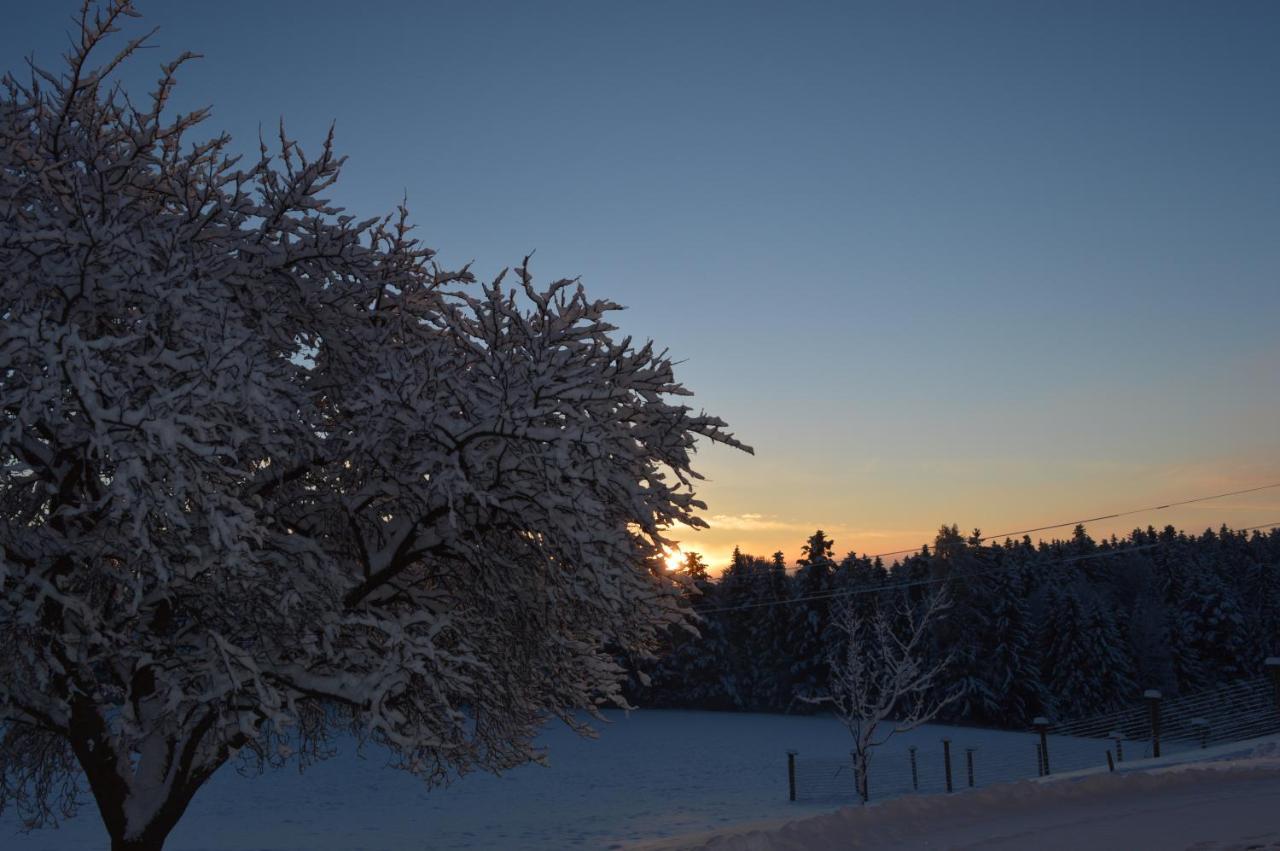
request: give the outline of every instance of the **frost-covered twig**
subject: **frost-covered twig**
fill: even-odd
[[[929,663],[924,642],[934,621],[951,606],[945,591],[937,591],[915,605],[905,596],[895,598],[897,602],[876,598],[871,609],[861,608],[858,602],[848,602],[833,612],[833,622],[842,640],[829,653],[829,693],[810,702],[829,704],[852,735],[859,792],[865,801],[868,794],[867,773],[873,751],[895,734],[910,731],[936,718],[942,709],[962,696],[959,690],[947,687],[943,677],[952,660],[950,655]]]

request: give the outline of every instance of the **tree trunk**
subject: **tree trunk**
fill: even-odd
[[[152,819],[137,836],[127,837],[124,834],[127,822],[122,809],[113,814],[114,818],[108,819],[100,804],[100,812],[111,836],[111,851],[161,851],[169,835],[184,813],[198,786],[204,784],[202,779],[199,784],[171,790],[169,796],[156,811]]]
[[[111,838],[111,851],[161,851],[168,836],[178,819],[172,816],[172,809],[166,801],[166,806],[162,807],[155,817],[138,836],[127,837],[123,834],[126,821],[122,814],[109,821],[105,818]],[[185,807],[184,804],[178,811],[178,816]]]
[[[144,836],[139,838],[129,839],[118,836],[112,836],[111,851],[162,851],[164,842],[167,837],[168,831],[161,832],[148,830]]]
[[[119,776],[113,743],[105,733],[101,718],[93,708],[83,704],[77,717],[79,737],[72,737],[71,744],[84,771],[105,827],[111,839],[111,851],[161,851],[168,836],[183,815],[197,790],[223,765],[233,749],[243,743],[243,737],[224,744],[213,758],[198,766],[193,764],[198,743],[211,725],[215,714],[209,713],[188,736],[184,747],[169,746],[171,758],[178,760],[177,775],[166,789],[166,796],[151,813],[150,820],[136,836],[129,836],[128,812],[131,791],[129,781]]]

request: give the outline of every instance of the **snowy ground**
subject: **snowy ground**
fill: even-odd
[[[376,753],[363,761],[347,753],[298,775],[291,769],[245,779],[226,769],[198,794],[167,846],[167,851],[401,851],[405,849],[598,849],[643,839],[700,831],[753,820],[827,812],[849,801],[849,797],[788,804],[785,750],[798,749],[803,766],[820,759],[838,763],[849,748],[848,732],[831,718],[669,711],[638,711],[626,716],[612,712],[597,741],[581,740],[562,728],[549,729],[543,740],[551,748],[551,767],[527,766],[502,777],[474,774],[448,788],[425,792],[413,778],[383,767]],[[92,803],[59,828],[18,835],[11,815],[0,819],[0,847],[10,851],[98,851],[107,843]],[[884,766],[906,767],[905,747],[915,741],[925,753],[949,733],[958,748],[970,745],[1017,754],[1034,774],[1034,747],[1030,735],[925,727],[893,743],[892,758],[886,752]],[[925,775],[930,782],[941,783],[940,763],[934,759]]]
[[[743,826],[710,834],[689,836],[632,846],[637,851],[713,851],[809,851],[813,849],[1035,849],[1039,851],[1186,849],[1190,851],[1241,851],[1280,848],[1280,747],[1273,740],[1236,753],[1219,753],[1220,760],[1152,768],[1125,773],[1085,773],[1042,781],[1025,781],[955,794],[905,797],[870,806],[845,808],[829,814]]]
[[[551,767],[528,766],[502,777],[475,774],[448,788],[425,792],[413,778],[383,767],[376,753],[363,761],[348,752],[301,775],[288,770],[247,778],[225,770],[200,792],[167,845],[168,851],[401,851],[431,849],[608,849],[673,836],[665,848],[826,848],[837,835],[840,847],[882,847],[901,834],[902,847],[952,847],[952,838],[917,841],[902,832],[903,825],[932,824],[971,844],[995,841],[983,821],[1013,833],[1006,843],[980,847],[1028,847],[1013,832],[1030,830],[1038,847],[1080,847],[1074,843],[1054,845],[1055,837],[1071,836],[1062,825],[1086,820],[1131,822],[1133,812],[1166,810],[1189,821],[1187,837],[1225,838],[1191,806],[1218,794],[1242,810],[1230,817],[1247,826],[1259,793],[1280,801],[1280,767],[1263,761],[1204,781],[1181,779],[1148,788],[1144,778],[1127,778],[1128,786],[1108,777],[1055,786],[1071,793],[1048,793],[1037,783],[939,796],[918,797],[830,814],[849,800],[832,796],[853,789],[848,773],[833,775],[826,796],[788,804],[785,750],[797,749],[802,781],[819,765],[843,766],[849,745],[848,733],[833,719],[669,711],[639,711],[626,716],[616,712],[597,741],[582,740],[557,727],[543,737],[551,752]],[[1026,734],[928,726],[895,740],[877,757],[880,774],[873,768],[873,797],[909,776],[908,745],[917,745],[921,788],[941,787],[940,739],[951,738],[956,789],[964,787],[963,750],[975,747],[978,786],[1000,780],[999,772],[1035,773],[1034,737]],[[59,829],[18,835],[12,815],[0,820],[0,847],[10,851],[84,851],[106,847],[106,838],[91,804]],[[1103,761],[1097,742],[1053,741],[1056,770]],[[784,821],[823,814],[837,820],[783,825]],[[1165,847],[1148,843],[1108,845],[1105,837],[1092,847]],[[775,822],[742,834],[739,826],[763,819]]]

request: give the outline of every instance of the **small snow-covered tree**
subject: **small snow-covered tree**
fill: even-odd
[[[33,826],[70,814],[83,778],[117,849],[158,849],[201,785],[234,756],[258,765],[318,758],[340,732],[388,749],[396,765],[431,782],[470,769],[503,769],[537,757],[529,742],[548,716],[578,725],[577,712],[620,699],[621,672],[609,647],[642,657],[683,614],[676,586],[656,565],[672,524],[700,525],[690,462],[696,436],[740,447],[716,418],[692,412],[664,354],[613,336],[612,302],[589,299],[574,281],[535,286],[526,261],[513,276],[478,288],[468,270],[449,271],[411,237],[406,213],[359,221],[323,200],[342,166],[328,139],[314,158],[285,136],[250,161],[232,156],[229,137],[190,139],[205,113],[165,114],[181,58],[163,68],[154,95],[139,103],[109,83],[110,73],[143,42],[138,38],[96,68],[89,58],[133,11],[128,0],[115,0],[98,13],[85,6],[64,72],[5,78],[0,105],[0,798]]]
[[[829,658],[828,695],[810,701],[829,704],[852,735],[858,791],[864,802],[868,796],[868,772],[873,750],[887,742],[894,734],[907,732],[933,719],[961,695],[960,690],[943,688],[943,677],[951,657],[927,661],[929,630],[950,605],[946,592],[939,590],[913,606],[908,597],[880,598],[871,612],[847,602],[834,609],[832,622],[847,638]]]

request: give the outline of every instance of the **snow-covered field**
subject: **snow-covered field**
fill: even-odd
[[[282,851],[618,848],[672,836],[663,847],[768,848],[830,847],[832,836],[887,837],[907,824],[950,825],[955,831],[991,816],[1013,832],[1050,787],[1077,790],[1069,795],[1050,794],[1048,821],[1056,824],[1088,818],[1106,820],[1113,810],[1147,805],[1123,802],[1119,787],[1089,785],[1135,781],[1106,777],[1046,785],[1033,783],[941,796],[902,799],[828,816],[836,821],[781,826],[783,821],[829,814],[848,800],[787,801],[786,750],[796,749],[801,767],[825,760],[837,765],[850,746],[847,732],[831,718],[642,710],[628,715],[612,712],[597,741],[582,740],[562,728],[549,729],[542,739],[550,748],[550,767],[527,766],[501,777],[474,774],[449,787],[426,792],[412,778],[384,767],[376,752],[363,760],[347,752],[302,774],[289,770],[242,778],[230,769],[218,775],[197,797],[167,845],[169,851]],[[907,746],[917,745],[923,787],[940,785],[939,741],[944,735],[952,740],[956,787],[965,786],[963,750],[975,747],[978,785],[1003,760],[1034,774],[1034,738],[1027,734],[926,726],[896,739],[876,756],[886,772],[881,788],[907,767]],[[106,847],[106,837],[91,804],[60,828],[19,835],[12,815],[0,820],[0,847],[10,851],[84,851]],[[1253,766],[1254,775],[1235,773],[1230,781],[1178,780],[1146,790],[1141,778],[1123,789],[1159,797],[1168,792],[1175,813],[1189,812],[1186,801],[1238,783],[1280,797],[1280,766]],[[764,819],[775,823],[741,835],[742,826]],[[1250,791],[1230,798],[1247,810]],[[1081,754],[1098,750],[1091,741]]]
[[[376,752],[363,761],[347,752],[300,775],[288,769],[246,779],[225,768],[198,795],[166,846],[169,851],[334,851],[352,849],[543,849],[604,848],[624,842],[705,830],[746,821],[828,811],[843,803],[830,798],[814,803],[787,803],[786,749],[798,749],[801,760],[820,757],[835,761],[849,750],[849,736],[833,718],[645,710],[627,714],[611,713],[597,740],[583,740],[557,725],[542,737],[550,749],[550,767],[527,766],[501,777],[474,774],[447,788],[426,792],[411,777],[384,767]],[[61,828],[17,836],[11,815],[0,821],[0,847],[10,851],[85,851],[105,847],[106,838],[91,803]],[[1032,771],[1034,754],[1028,735],[949,729],[959,748],[967,742],[993,748],[1004,742],[1025,755]],[[905,748],[911,742],[933,748],[949,728],[923,728],[893,742],[894,764],[905,765]]]

